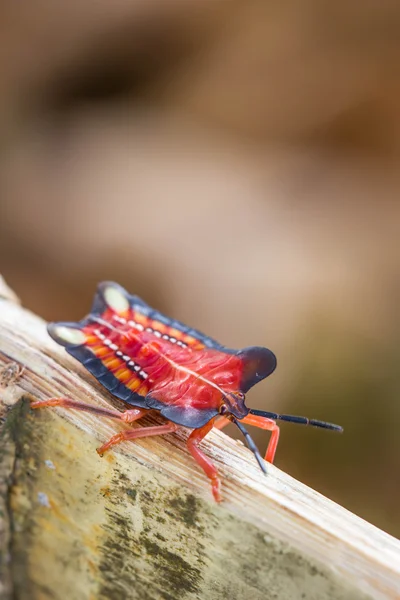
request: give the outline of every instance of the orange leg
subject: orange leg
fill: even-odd
[[[52,398],[47,400],[35,402],[31,404],[32,408],[52,407],[57,406],[90,412],[106,417],[120,420],[126,423],[131,423],[137,420],[150,411],[143,409],[132,409],[122,412],[107,409],[71,400],[67,398]],[[169,423],[165,425],[124,431],[116,434],[110,438],[111,439],[96,450],[101,455],[112,447],[124,441],[145,437],[160,435],[176,431],[178,426],[173,423]]]
[[[268,462],[273,463],[279,439],[280,431],[274,420],[254,415],[248,415],[240,421],[248,425],[254,426],[262,429],[271,431],[271,437],[266,451],[265,460]],[[221,430],[231,422],[227,417],[218,417],[214,423],[214,427]]]
[[[214,422],[214,428],[221,430],[226,426],[233,423],[232,422],[230,419],[229,419],[223,416],[219,416],[221,417],[217,417]]]
[[[200,428],[192,431],[187,441],[187,446],[189,451],[204,471],[207,476],[211,481],[212,487],[212,492],[215,499],[218,503],[222,500],[220,493],[221,482],[216,468],[209,458],[198,448],[198,445],[214,426],[212,419],[207,424]]]
[[[131,423],[145,415],[149,411],[140,408],[127,410],[123,412],[104,408],[71,400],[67,398],[52,398],[47,400],[34,402],[31,404],[31,408],[37,408],[61,406],[62,407],[89,412],[102,416],[119,420],[127,423]]]
[[[119,444],[124,441],[153,436],[162,435],[174,432],[178,429],[178,425],[171,422],[167,423],[167,424],[159,426],[147,427],[138,429],[123,431],[111,437],[110,440],[97,449],[98,454],[102,455],[112,447]]]
[[[273,463],[279,439],[280,430],[275,421],[272,420],[265,417],[261,417],[253,415],[248,415],[242,419],[243,423],[257,427],[262,429],[271,431],[271,437],[267,449],[265,456],[265,460],[268,462]]]

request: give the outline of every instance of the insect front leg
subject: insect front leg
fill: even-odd
[[[200,428],[193,431],[190,435],[187,441],[187,446],[189,451],[204,471],[207,476],[211,481],[213,495],[216,501],[220,502],[222,499],[220,494],[221,482],[216,468],[209,458],[199,449],[198,445],[214,426],[213,421],[209,421],[207,424]]]
[[[273,464],[275,456],[280,434],[280,430],[278,426],[274,420],[264,417],[257,416],[253,415],[248,415],[241,420],[241,421],[246,424],[257,427],[262,429],[271,431],[271,436],[266,452],[265,457],[265,461]]]
[[[232,421],[226,417],[222,416],[219,417],[215,419],[213,427],[216,429],[221,430],[225,427],[230,424],[232,424]]]
[[[240,421],[243,423],[263,429],[271,431],[271,436],[265,456],[265,461],[272,463],[274,462],[275,455],[279,439],[280,430],[275,421],[269,418],[252,415],[248,415]],[[227,417],[219,417],[214,424],[214,428],[221,430],[232,422]]]
[[[38,401],[31,403],[31,408],[35,409],[39,408],[60,406],[66,408],[88,412],[101,416],[118,420],[128,423],[132,423],[146,414],[149,410],[137,408],[128,410],[122,412],[104,408],[76,401],[66,398],[51,398],[43,401]]]

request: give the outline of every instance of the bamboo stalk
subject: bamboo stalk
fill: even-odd
[[[0,598],[5,599],[146,599],[252,599],[325,600],[398,599],[400,595],[400,542],[270,465],[264,478],[246,447],[220,432],[211,432],[202,445],[222,474],[224,503],[217,505],[212,499],[207,479],[185,450],[186,430],[160,438],[151,438],[128,443],[101,459],[94,449],[112,435],[120,425],[87,413],[57,409],[32,411],[29,400],[62,395],[101,406],[121,406],[76,362],[48,337],[44,321],[18,305],[15,295],[0,281],[0,532]],[[162,422],[157,415],[143,418],[144,425]]]

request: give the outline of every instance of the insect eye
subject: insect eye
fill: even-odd
[[[223,415],[227,413],[228,411],[228,409],[226,405],[224,404],[222,404],[219,410],[219,414]]]

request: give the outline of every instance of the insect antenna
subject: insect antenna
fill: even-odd
[[[243,425],[239,421],[233,417],[231,417],[232,422],[237,426],[245,438],[246,443],[248,447],[253,453],[262,471],[267,475],[267,471],[265,465],[265,464],[260,454],[258,449],[250,435]]]
[[[277,413],[251,409],[248,414],[271,419],[276,420],[280,420],[305,425],[326,429],[342,432],[343,428],[340,426],[335,424],[317,420],[313,419],[309,419],[305,417],[292,415],[278,414]]]

